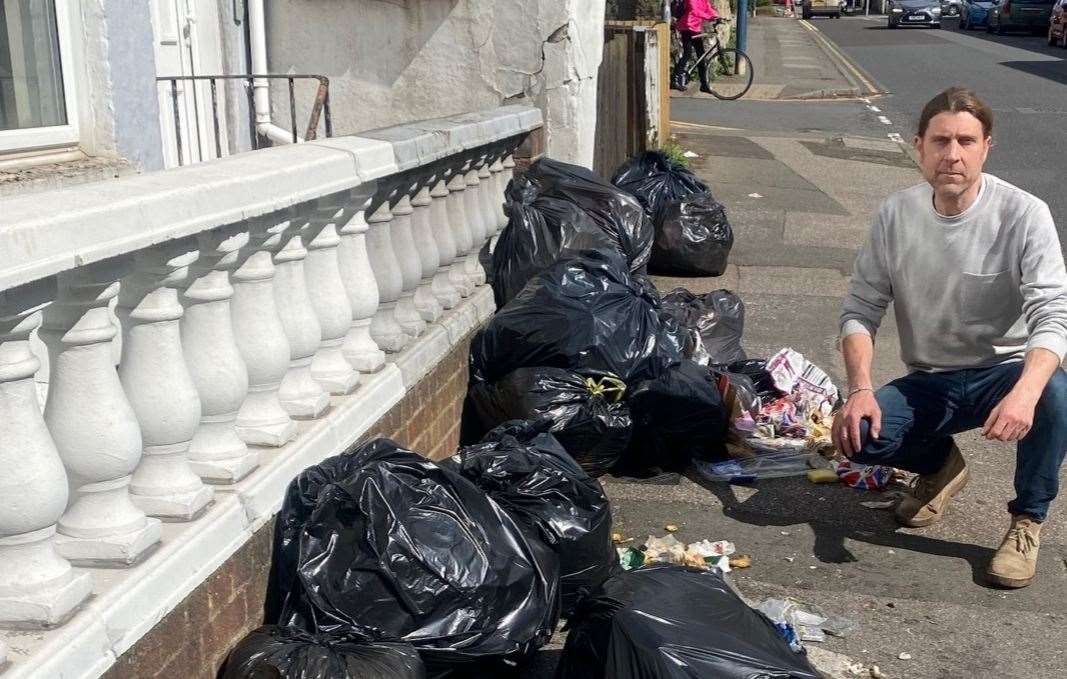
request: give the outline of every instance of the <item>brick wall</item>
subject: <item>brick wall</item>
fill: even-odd
[[[242,637],[261,624],[270,563],[273,521],[262,528],[215,572],[119,659],[113,667],[102,676],[106,679],[215,679],[229,651]],[[460,343],[360,440],[385,436],[436,460],[449,456],[458,445],[460,416],[467,385],[469,344],[472,334]]]

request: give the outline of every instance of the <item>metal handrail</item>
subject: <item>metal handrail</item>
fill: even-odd
[[[260,148],[259,135],[256,130],[254,99],[255,79],[284,79],[288,81],[290,120],[293,143],[299,142],[295,116],[295,79],[314,79],[319,83],[311,110],[304,140],[308,141],[316,139],[320,118],[324,121],[326,137],[333,137],[333,132],[329,96],[329,80],[326,76],[310,74],[209,74],[207,75],[187,75],[161,76],[156,78],[157,82],[170,82],[178,158],[178,164],[182,165],[182,138],[177,85],[178,81],[209,81],[211,89],[211,101],[216,157],[222,157],[220,128],[218,112],[217,80],[243,80],[247,82],[251,140],[254,150]],[[195,123],[199,130],[199,112]]]

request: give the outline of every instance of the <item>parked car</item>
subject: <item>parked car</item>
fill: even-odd
[[[929,26],[940,29],[941,23],[941,6],[939,0],[891,0],[888,9],[888,28],[894,29],[904,25]]]
[[[987,25],[987,32],[1002,35],[1010,31],[1026,31],[1037,34],[1043,34],[1048,29],[1052,10],[1055,0],[1003,0],[992,9]]]
[[[940,4],[941,8],[941,14],[942,18],[946,18],[959,17],[961,13],[961,0],[941,0]]]
[[[809,19],[815,16],[828,16],[834,18],[840,18],[842,11],[841,0],[803,0],[801,12],[802,18]]]
[[[990,13],[997,3],[996,0],[963,0],[960,11],[960,15],[959,26],[960,30],[972,30],[987,26]]]
[[[1049,25],[1048,36],[1048,44],[1053,45],[1057,44],[1062,48],[1067,49],[1067,0],[1060,0],[1053,8]]]

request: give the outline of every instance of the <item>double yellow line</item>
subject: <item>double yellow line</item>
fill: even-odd
[[[862,85],[867,90],[863,96],[883,94],[886,93],[878,87],[847,57],[828,39],[814,26],[808,20],[802,19],[798,22],[805,27],[809,31],[813,32],[824,48],[832,54]]]

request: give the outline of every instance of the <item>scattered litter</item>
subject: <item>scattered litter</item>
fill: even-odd
[[[750,556],[746,555],[739,555],[729,559],[729,564],[732,569],[742,569],[749,568],[752,564],[752,560]]]
[[[760,198],[764,197],[761,194],[757,193],[752,193],[748,194],[748,197],[753,198]]]
[[[792,645],[791,638],[795,637],[800,642],[824,642],[827,635],[843,637],[855,631],[859,627],[854,621],[838,616],[828,616],[823,614],[815,607],[800,603],[791,599],[780,599],[772,598],[761,602],[757,608],[775,623],[780,633]]]
[[[867,466],[856,464],[848,460],[841,460],[837,466],[836,473],[842,482],[854,488],[868,490],[882,490],[886,488],[892,476],[892,468],[879,465],[871,465]]]
[[[695,158],[700,157],[699,155],[691,151],[687,150],[682,155],[687,158]]]
[[[785,557],[784,560],[790,563],[794,562],[795,558],[796,557]]]
[[[870,675],[871,679],[885,679],[885,675],[876,664],[870,668]]]
[[[812,570],[816,570],[817,568],[817,566],[815,565],[811,565],[808,567]]]
[[[870,509],[883,510],[891,509],[895,504],[895,500],[885,500],[883,501],[866,501],[859,503],[863,506]]]
[[[848,669],[849,673],[855,676],[859,676],[866,672],[866,668],[863,663],[858,662],[849,666]]]
[[[807,477],[810,482],[817,484],[838,483],[840,479],[836,471],[831,469],[810,469],[807,473]]]
[[[911,654],[910,654],[906,652],[901,652],[898,656],[899,659],[904,661],[911,660],[912,658]]]
[[[625,544],[633,541],[633,538],[628,538],[624,537],[621,533],[616,532],[612,534],[612,542],[615,544]]]
[[[638,549],[630,547],[628,548],[617,548],[620,564],[623,570],[631,570],[639,567],[643,565],[645,561],[645,553]]]
[[[780,530],[780,535],[785,536],[789,536],[791,533],[788,531],[782,530],[781,532]]]
[[[665,525],[665,530],[672,533],[678,531],[679,529],[678,525],[672,524],[669,524]]]
[[[649,536],[643,545],[636,547],[616,548],[622,570],[631,570],[644,565],[658,563],[688,566],[705,570],[714,569],[724,573],[730,572],[733,567],[730,557],[737,549],[732,542],[723,540],[717,541],[703,540],[687,544],[681,542],[671,534],[661,537]],[[750,556],[738,557],[739,569],[751,566]]]

